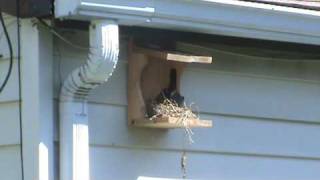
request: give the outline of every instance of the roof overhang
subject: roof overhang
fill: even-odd
[[[109,18],[117,20],[119,24],[125,25],[151,27],[166,29],[232,36],[250,38],[290,42],[320,45],[320,11],[301,9],[265,4],[232,0],[156,0],[152,1],[148,0],[80,0],[56,0],[56,17],[86,20],[90,20],[100,18]]]
[[[320,1],[314,0],[242,0],[240,1],[258,2],[258,3],[271,4],[282,6],[292,7],[304,9],[320,10]]]

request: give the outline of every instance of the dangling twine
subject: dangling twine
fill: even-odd
[[[182,172],[182,178],[185,179],[187,178],[187,154],[185,150],[185,147],[186,143],[190,144],[194,143],[192,136],[194,135],[194,134],[190,126],[189,119],[199,119],[199,116],[193,112],[192,111],[192,106],[195,104],[191,103],[189,107],[185,105],[184,106],[180,106],[173,100],[171,100],[167,98],[165,98],[162,103],[160,103],[156,104],[155,102],[151,103],[152,111],[153,109],[154,115],[149,120],[153,120],[160,117],[171,117],[178,118],[178,123],[183,125],[185,132],[183,138],[183,150],[180,164]]]
[[[184,179],[186,179],[187,175],[187,156],[185,151],[183,151],[181,159],[181,163],[182,177]]]

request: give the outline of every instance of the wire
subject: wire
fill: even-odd
[[[23,145],[24,145],[23,140],[23,127],[22,108],[22,92],[21,69],[21,49],[20,24],[20,0],[16,0],[16,15],[17,33],[17,43],[18,65],[18,75],[19,93],[19,120],[20,130],[19,128],[20,134],[19,138],[20,140],[20,156],[21,166],[20,164],[21,172],[21,179],[23,180],[25,179],[24,164]]]
[[[1,24],[3,28],[4,34],[5,34],[9,49],[10,57],[9,67],[7,73],[3,82],[0,87],[0,92],[1,94],[4,88],[5,88],[11,75],[12,70],[13,66],[13,50],[11,41],[5,24],[4,21],[2,13],[2,9],[0,9],[0,18]]]
[[[24,171],[23,144],[23,140],[22,121],[22,106],[21,102],[22,96],[21,83],[21,71],[20,44],[20,25],[19,21],[20,15],[20,11],[19,0],[16,0],[16,8],[17,18],[16,16],[18,42],[18,67],[19,87],[19,120],[20,128],[19,126],[20,134],[20,149],[21,169],[21,174],[22,180],[24,180]],[[4,20],[2,12],[2,9],[0,9],[0,18],[1,24],[3,28],[4,34],[5,34],[9,49],[10,57],[10,62],[8,71],[4,81],[0,87],[0,94],[6,86],[11,75],[13,66],[13,50],[12,45]],[[12,23],[11,21],[10,24]]]
[[[177,50],[184,52],[191,52],[191,53],[195,50],[193,49],[202,49],[205,51],[210,52],[215,52],[233,56],[240,56],[244,58],[256,58],[262,60],[268,61],[272,60],[283,61],[295,62],[296,61],[301,61],[302,57],[301,59],[293,59],[277,57],[266,57],[254,55],[250,55],[242,53],[229,51],[228,50],[224,50],[212,47],[209,47],[198,45],[193,44],[185,42],[177,42]],[[316,59],[310,59],[306,58],[305,60],[303,57],[303,61],[308,61],[315,62],[318,60]],[[188,49],[192,49],[194,50],[190,50]]]
[[[60,34],[51,26],[46,23],[46,22],[39,18],[37,18],[40,23],[45,27],[54,35],[67,44],[77,49],[85,50],[89,50],[90,48],[77,45],[73,43],[64,37]]]
[[[15,20],[13,20],[11,21],[6,23],[6,26],[7,28],[14,24],[15,24]],[[4,32],[1,32],[0,35],[0,41],[2,39]],[[6,19],[5,17],[4,20]]]

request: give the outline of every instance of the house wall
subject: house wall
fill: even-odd
[[[213,51],[214,63],[210,65],[189,65],[182,79],[182,94],[186,97],[188,102],[193,102],[199,107],[201,118],[214,120],[214,129],[195,129],[194,145],[184,145],[183,130],[172,130],[166,131],[160,130],[132,128],[127,126],[127,102],[126,98],[127,90],[127,73],[126,40],[122,39],[120,61],[116,71],[107,84],[95,91],[89,99],[91,168],[91,176],[93,180],[116,179],[134,179],[139,176],[181,177],[180,160],[183,149],[187,152],[188,159],[187,174],[188,178],[207,179],[221,179],[225,180],[240,179],[279,180],[288,179],[292,180],[315,179],[320,176],[320,144],[317,139],[320,135],[320,113],[318,109],[320,101],[317,97],[320,95],[320,62],[314,61],[299,61],[253,58]],[[21,180],[21,170],[19,130],[19,108],[17,60],[15,52],[13,71],[8,84],[0,96],[0,179]],[[54,39],[54,62],[55,142],[55,175],[58,179],[58,112],[57,107],[59,88],[62,81],[72,69],[84,62],[87,56],[87,51],[72,48],[58,39]],[[0,27],[0,53],[4,55],[0,62],[0,82],[2,82],[8,67],[9,60],[6,42]],[[62,30],[63,34],[74,43],[87,46],[88,33],[81,31]],[[6,17],[11,39],[16,53],[17,45],[15,19]]]
[[[214,127],[210,129],[194,129],[194,144],[188,146],[184,142],[183,130],[165,130],[132,128],[127,126],[127,73],[126,40],[122,38],[120,61],[114,74],[106,84],[96,90],[89,98],[90,158],[91,168],[90,172],[92,180],[118,179],[134,179],[140,176],[171,177],[179,178],[183,175],[179,164],[183,149],[187,152],[188,159],[187,172],[187,177],[196,179],[247,180],[299,180],[304,179],[313,180],[320,176],[320,143],[317,139],[320,135],[320,65],[320,61],[297,61],[247,57],[214,51],[212,55],[214,60],[213,65],[189,65],[182,79],[182,94],[186,97],[188,102],[194,102],[199,108],[200,117],[204,119],[210,119],[214,121]],[[58,114],[57,106],[59,90],[62,81],[73,69],[86,61],[87,51],[76,49],[58,39],[54,39],[54,59],[55,115]],[[62,30],[63,35],[76,44],[87,46],[88,42],[88,33],[81,31]],[[56,115],[55,147],[58,151],[58,120]],[[14,159],[16,147],[13,147],[11,153]],[[16,106],[12,103],[5,103],[4,106]],[[56,161],[56,171],[59,165]],[[14,122],[8,120],[9,124]],[[12,115],[14,120],[16,115]]]
[[[19,111],[18,81],[17,60],[17,29],[16,22],[15,18],[9,16],[5,16],[5,21],[14,50],[14,59],[13,70],[10,78],[7,85],[3,91],[0,95],[0,175],[1,179],[8,180],[21,180],[21,171],[20,164],[21,166],[20,155],[20,150]],[[0,26],[0,52],[3,56],[3,58],[0,58],[0,84],[2,84],[8,70],[9,64],[9,54],[7,42],[5,36],[3,32],[2,26]]]
[[[51,33],[35,24],[31,19],[20,19],[20,35],[21,39],[20,44],[20,57],[21,62],[20,66],[21,74],[21,108],[20,110],[18,62],[18,39],[16,22],[16,18],[4,14],[5,21],[13,48],[13,69],[10,77],[8,83],[0,94],[0,179],[9,180],[21,180],[23,176],[25,180],[49,180],[53,179],[53,105],[52,58],[52,44]],[[3,57],[0,60],[0,84],[4,83],[3,82],[9,67],[10,58],[7,41],[4,34],[1,25],[0,32],[0,53]],[[20,140],[20,132],[22,132],[22,143]],[[20,131],[20,119],[21,123],[22,131]],[[19,154],[22,150],[23,155]],[[20,149],[21,145],[24,148]],[[24,170],[22,174],[22,167]]]

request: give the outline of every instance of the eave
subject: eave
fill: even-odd
[[[228,1],[220,0],[196,0],[192,1],[174,0],[156,0],[152,1],[142,0],[133,2],[128,0],[108,1],[101,3],[95,3],[91,0],[87,0],[73,1],[77,3],[67,3],[65,0],[57,0],[56,17],[65,18],[88,20],[99,18],[107,18],[116,19],[120,25],[141,26],[194,32],[241,37],[270,40],[308,44],[320,45],[320,12],[312,10],[301,9],[265,4],[232,0]],[[70,8],[66,8],[67,4],[71,4]],[[65,8],[59,9],[61,5]]]

